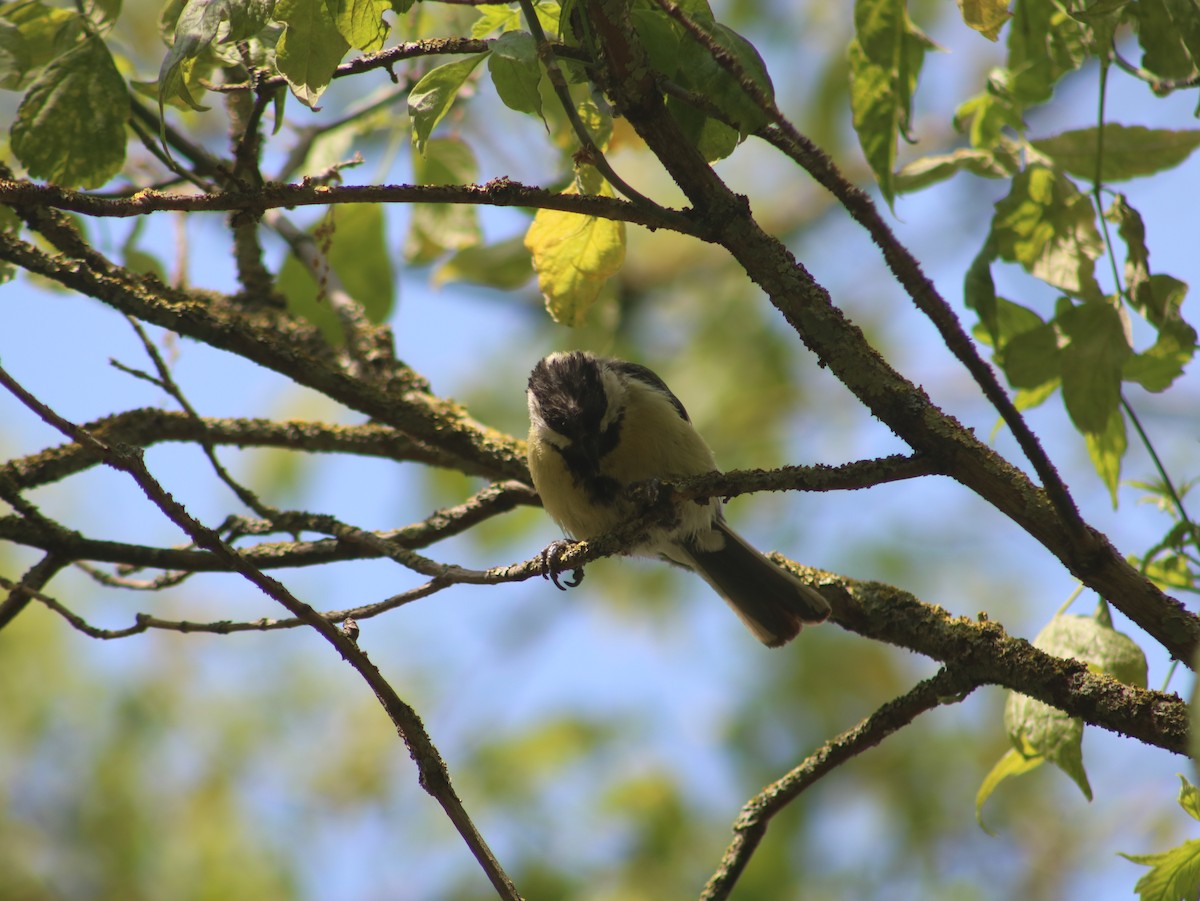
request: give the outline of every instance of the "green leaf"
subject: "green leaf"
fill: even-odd
[[[710,163],[728,156],[741,140],[767,123],[768,117],[742,86],[714,57],[712,52],[689,33],[675,33],[663,14],[656,11],[643,11],[636,21],[650,43],[652,64],[678,85],[703,97],[722,113],[721,117],[709,117],[695,107],[675,98],[668,98],[668,109],[676,119],[685,135]],[[773,86],[763,61],[753,46],[733,30],[711,21],[705,25],[712,40],[734,59],[748,78],[767,99],[774,99]]]
[[[999,350],[1003,351],[1012,340],[1042,326],[1043,320],[1036,312],[1024,306],[997,296],[994,305],[994,326]]]
[[[1190,783],[1184,776],[1180,774],[1181,786],[1178,801],[1181,808],[1191,817],[1195,820],[1200,821],[1200,789]]]
[[[91,35],[70,51],[54,60],[42,70],[21,102],[11,133],[12,150],[31,176],[69,187],[95,188],[105,183],[120,171],[125,158],[126,128],[130,108],[127,88],[106,46],[100,38]]]
[[[1133,298],[1136,308],[1152,325],[1161,330],[1172,322],[1181,321],[1180,310],[1188,290],[1188,284],[1168,275],[1150,275],[1146,289],[1138,292]]]
[[[1137,855],[1121,853],[1128,861],[1152,867],[1136,884],[1134,888],[1142,901],[1194,901],[1200,893],[1200,840],[1189,840],[1169,851],[1158,854]]]
[[[476,66],[480,63],[486,54],[480,54],[436,67],[425,74],[411,90],[408,100],[408,108],[413,130],[413,140],[421,154],[425,153],[426,144],[433,130],[449,110],[459,91]]]
[[[991,41],[996,41],[1000,30],[1012,15],[1008,11],[1008,0],[957,0],[960,11],[964,21],[969,27],[977,31]]]
[[[1091,460],[1096,471],[1109,491],[1110,499],[1114,509],[1118,507],[1118,493],[1121,463],[1127,448],[1127,435],[1124,417],[1120,408],[1111,410],[1104,429],[1096,432],[1084,432],[1085,444]]]
[[[1012,97],[1001,90],[993,79],[982,93],[965,101],[956,109],[953,121],[956,129],[967,134],[972,147],[986,149],[998,148],[1005,140],[1002,132],[1006,127],[1020,133],[1024,127],[1020,112]]]
[[[100,26],[107,26],[116,21],[120,13],[122,6],[121,0],[83,0],[81,7],[82,13],[92,22]]]
[[[1027,757],[1015,749],[1009,749],[992,768],[984,779],[977,793],[975,807],[977,822],[985,832],[991,833],[983,821],[982,812],[983,806],[999,784],[1008,778],[1021,775],[1039,767],[1044,761],[1043,757],[1036,755]]]
[[[343,35],[325,0],[278,0],[275,9],[275,18],[286,25],[276,47],[276,60],[280,73],[286,77],[293,93],[300,101],[313,108],[331,80],[334,72],[350,47]]]
[[[1130,6],[1137,25],[1138,40],[1143,52],[1141,66],[1164,79],[1185,80],[1194,76],[1200,68],[1200,24],[1193,4],[1185,0],[1139,0]]]
[[[1094,616],[1058,614],[1034,638],[1033,646],[1055,656],[1078,659],[1095,671],[1107,673],[1127,684],[1145,687],[1147,670],[1144,654],[1132,639],[1112,628],[1105,603],[1101,601]],[[1089,800],[1092,796],[1082,761],[1081,747],[1083,723],[1056,708],[1012,691],[1007,700],[1005,714],[1006,729],[1016,751],[1027,758],[1042,757],[1058,766],[1074,779]]]
[[[711,163],[729,156],[738,147],[739,135],[736,130],[713,118],[706,115],[694,106],[674,97],[668,97],[667,102],[667,109],[675,119],[686,139],[695,146],[706,161]]]
[[[77,12],[48,7],[39,2],[5,4],[0,10],[0,88],[11,90],[22,90],[29,84],[40,69],[75,46],[83,33],[83,20]]]
[[[1045,402],[1057,389],[1060,384],[1060,380],[1045,383],[1037,388],[1019,390],[1014,397],[1014,404],[1019,411],[1035,408]],[[1003,423],[1002,419],[998,422]]]
[[[925,51],[936,46],[909,19],[904,0],[855,0],[855,37],[849,47],[853,123],[865,156],[890,206],[895,195],[893,176],[898,139],[908,136],[913,96]]]
[[[1062,76],[1079,67],[1088,55],[1086,47],[1088,29],[1055,4],[1044,2],[1020,2],[1015,5],[1012,24],[1009,30],[1007,71],[1004,88],[1020,107],[1027,107],[1043,103],[1051,97],[1055,86]]]
[[[964,277],[964,304],[978,313],[981,327],[976,329],[978,339],[996,348],[1002,344],[998,333],[997,312],[997,297],[990,267],[995,255],[993,250],[986,243],[973,260]]]
[[[894,185],[896,193],[909,193],[948,179],[963,170],[981,177],[994,178],[1009,178],[1016,172],[1015,158],[1010,154],[999,155],[995,150],[962,148],[950,153],[925,157],[906,164],[895,174]]]
[[[189,89],[186,63],[196,59],[210,47],[220,34],[224,42],[231,42],[255,36],[263,29],[274,13],[275,0],[187,0],[175,22],[171,47],[161,66],[158,79],[160,114],[165,103],[178,98],[197,111],[207,109],[195,100]]]
[[[1062,366],[1059,354],[1057,331],[1052,323],[1044,323],[1034,328],[1017,334],[1002,345],[1002,349],[997,355],[997,362],[1003,370],[1009,382],[1014,388],[1032,390],[1052,381],[1057,382],[1062,374]]]
[[[682,28],[658,7],[648,8],[636,6],[630,10],[630,19],[646,52],[652,67],[658,72],[671,79],[677,78],[684,35]]]
[[[541,78],[541,67],[538,59],[536,41],[530,32],[510,31],[503,34],[492,44],[492,52],[488,60],[489,71],[498,94],[506,106],[519,112],[536,114],[542,117],[542,104],[539,86]]]
[[[15,235],[20,231],[22,222],[11,207],[0,205],[0,233]],[[0,285],[10,281],[15,277],[17,270],[15,264],[7,261],[0,261]]]
[[[1117,193],[1109,209],[1104,212],[1104,218],[1118,225],[1118,233],[1127,246],[1124,276],[1126,290],[1132,302],[1137,305],[1134,299],[1142,292],[1147,289],[1150,275],[1149,262],[1149,251],[1145,242],[1145,227],[1139,212],[1129,205],[1125,196]]]
[[[712,74],[707,83],[700,85],[702,93],[721,110],[736,129],[742,139],[768,123],[768,116],[728,72],[718,64],[718,72]],[[757,89],[769,100],[774,100],[774,88],[765,64],[755,47],[741,35],[725,25],[714,23],[709,32],[717,43],[737,61],[741,69]],[[700,48],[705,55],[709,56],[708,48]]]
[[[486,38],[493,33],[498,31],[502,33],[511,30],[521,28],[521,14],[518,6],[506,4],[486,4],[474,8],[480,17],[473,23],[470,36],[476,39]]]
[[[1064,402],[1073,422],[1083,432],[1100,433],[1111,429],[1110,418],[1118,408],[1123,367],[1132,353],[1120,314],[1116,308],[1107,302],[1089,302],[1066,309],[1057,316],[1056,321],[1066,341],[1061,350]]]
[[[1082,752],[1083,722],[1048,704],[1015,692],[1010,692],[1007,699],[1004,716],[1006,728],[1015,751],[1030,760],[1045,760],[1051,762],[1074,780],[1089,801],[1094,797],[1083,765]]]
[[[325,261],[336,274],[349,295],[361,305],[368,319],[378,325],[391,315],[395,301],[395,280],[382,206],[375,204],[347,204],[333,207],[315,231],[328,235],[329,244]],[[277,287],[287,298],[290,312],[319,327],[331,345],[340,346],[344,341],[339,321],[311,273],[293,254],[288,254],[281,269]]]
[[[603,218],[544,209],[539,210],[525,237],[525,246],[530,250],[540,289],[551,317],[557,322],[574,326],[582,323],[606,280],[620,269],[625,255],[625,223]],[[590,167],[583,167],[574,183],[565,193],[588,193],[613,196],[611,187]]]
[[[523,237],[519,236],[494,244],[471,246],[458,251],[433,271],[430,282],[435,286],[451,282],[462,281],[507,290],[514,290],[525,284],[534,275],[530,251],[525,245]]]
[[[1186,160],[1200,143],[1200,129],[1178,130],[1160,129],[1105,123],[1099,173],[1102,182],[1112,182],[1145,176],[1174,168]],[[1096,126],[1062,133],[1030,142],[1038,152],[1050,158],[1062,169],[1073,175],[1090,180],[1096,178],[1100,133]]]
[[[1136,382],[1148,391],[1156,393],[1166,390],[1183,373],[1183,369],[1195,357],[1197,341],[1196,330],[1181,321],[1177,326],[1162,329],[1153,345],[1145,351],[1134,355],[1125,362],[1121,377],[1126,381]]]
[[[1088,197],[1079,192],[1072,182],[1044,165],[1032,165],[1017,175],[1007,196],[997,202],[989,240],[1001,258],[1020,263],[1034,276],[1071,294],[1086,298],[1098,298],[1102,295],[1094,276],[1094,262],[1104,247],[1096,227],[1094,210]]]
[[[368,53],[376,51],[383,47],[389,31],[389,27],[383,17],[383,13],[393,8],[390,0],[337,0],[336,22],[338,30],[350,47],[356,48]]]
[[[404,248],[405,261],[415,265],[422,265],[431,262],[448,250],[458,250],[478,244],[481,236],[476,206],[464,204],[415,204],[412,209],[412,216]],[[478,178],[477,164],[469,145],[455,138],[434,138],[427,143],[425,155],[413,157],[414,179],[419,184],[470,184]]]

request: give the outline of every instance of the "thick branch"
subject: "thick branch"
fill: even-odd
[[[1000,624],[952,616],[942,608],[921,603],[911,595],[884,584],[843,579],[838,581],[843,590],[823,590],[833,609],[832,619],[843,627],[868,638],[895,644],[945,663],[978,684],[997,684],[1037,698],[1089,723],[1185,756],[1188,752],[1189,715],[1186,703],[1177,696],[1124,684],[1108,676],[1092,674],[1082,661],[1058,658],[1035,648],[1025,639],[1009,637]]]
[[[194,419],[187,414],[152,408],[142,408],[109,416],[86,425],[87,430],[103,440],[144,447],[166,442],[198,442],[205,439],[215,445],[286,448],[308,453],[343,453],[421,463],[456,470],[468,475],[487,477],[490,471],[473,460],[453,456],[387,426],[371,424],[348,426],[299,420],[275,421],[262,419],[212,418]],[[89,450],[77,443],[67,443],[6,463],[0,470],[10,478],[13,486],[22,490],[55,482],[96,465],[99,461]]]
[[[204,194],[143,190],[125,198],[110,198],[64,188],[19,180],[0,178],[0,204],[59,209],[97,217],[125,218],[163,211],[214,212],[244,211],[261,212],[270,209],[350,203],[405,203],[462,204],[547,209],[591,215],[639,225],[652,229],[664,228],[694,235],[698,231],[684,213],[646,208],[617,198],[582,194],[564,194],[526,185],[501,177],[480,185],[380,185],[266,184],[260,189],[214,191]]]
[[[358,378],[346,371],[315,328],[267,310],[248,311],[218,295],[183,292],[169,287],[151,277],[136,277],[92,253],[85,265],[66,257],[49,255],[8,234],[0,233],[0,257],[88,296],[94,297],[125,313],[246,358],[457,457],[473,460],[473,469],[486,471],[491,478],[527,478],[523,448],[511,439],[470,419],[457,404],[430,394],[415,373],[396,363],[374,379]]]

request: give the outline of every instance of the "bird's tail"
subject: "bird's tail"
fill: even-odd
[[[711,525],[722,540],[717,549],[705,549],[718,543],[711,534],[704,536],[706,540],[690,542],[681,548],[687,559],[678,561],[692,568],[724,598],[756,637],[769,647],[779,647],[796,636],[804,624],[821,622],[830,614],[830,606],[822,595],[764,556],[733,531],[721,516]]]

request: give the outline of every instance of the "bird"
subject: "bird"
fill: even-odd
[[[638,506],[625,490],[633,484],[699,475],[718,470],[714,454],[693,425],[683,404],[654,371],[640,364],[584,351],[555,352],[538,361],[530,374],[527,389],[530,428],[527,442],[528,464],[533,483],[547,512],[569,536],[582,541],[612,532],[638,514]],[[695,572],[719,594],[763,645],[781,647],[797,635],[805,624],[822,622],[830,613],[830,605],[820,593],[760,553],[727,524],[719,498],[680,501],[673,525],[652,528],[644,541],[626,552],[633,556],[661,557]]]

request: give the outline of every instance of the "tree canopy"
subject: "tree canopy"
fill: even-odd
[[[0,80],[11,115],[0,166],[0,412],[6,423],[0,484],[0,848],[1,898],[284,897],[592,898],[1090,897],[1196,898],[1199,805],[1187,762],[1200,534],[1187,509],[1196,468],[1196,332],[1184,313],[1197,261],[1186,219],[1198,190],[1200,8],[1187,0],[806,4],[689,0],[211,0],[43,2],[0,3]],[[570,543],[558,562],[590,577],[565,596],[541,580],[554,530],[530,485],[523,443],[525,374],[546,351],[581,346],[645,363],[665,377],[713,446],[724,472],[638,487],[644,512],[615,533]],[[834,614],[781,651],[762,650],[694,575],[619,558],[680,502],[724,497],[731,519],[828,598]]]

